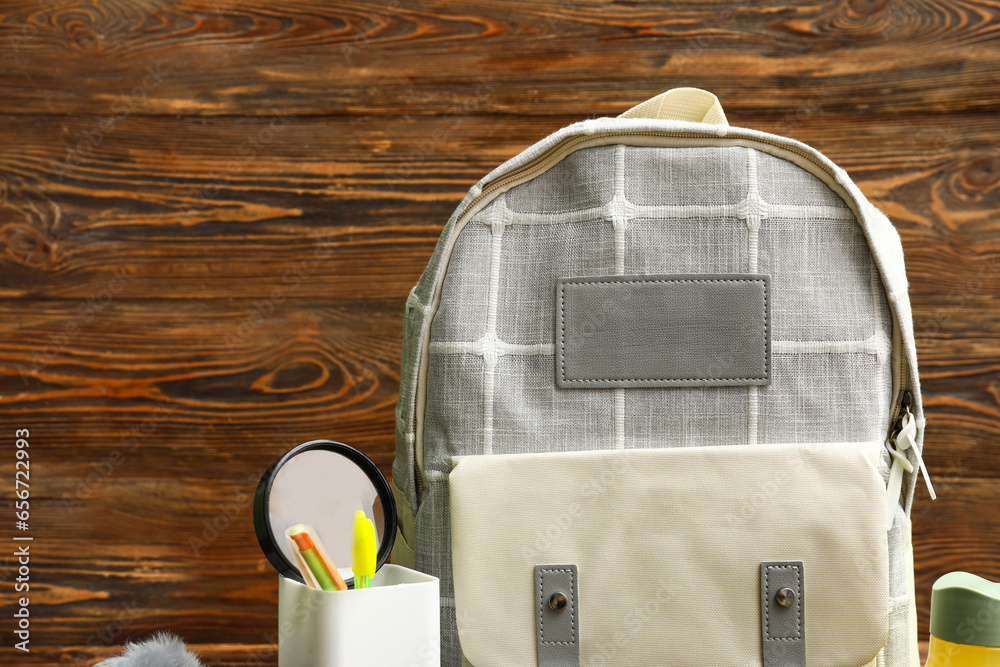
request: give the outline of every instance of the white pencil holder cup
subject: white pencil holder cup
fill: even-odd
[[[439,581],[435,577],[397,565],[385,564],[375,573],[370,589],[339,591],[323,591],[314,589],[279,575],[279,667],[440,667]]]

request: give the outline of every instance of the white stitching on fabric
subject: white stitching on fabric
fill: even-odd
[[[566,281],[561,284],[578,285],[583,285],[613,283],[628,284],[653,283],[672,283],[676,282],[687,283],[732,282],[758,282],[765,283],[766,281],[760,279],[754,278],[706,279],[658,279],[644,280],[640,279],[626,280],[622,280],[616,277],[612,277],[607,279],[591,279],[584,281]]]
[[[747,196],[741,204],[738,213],[744,214],[748,230],[747,235],[747,247],[748,269],[750,273],[757,273],[759,268],[759,233],[764,218],[769,217],[769,205],[760,198],[759,193],[757,163],[757,152],[747,146]],[[758,443],[760,399],[757,385],[748,385],[747,390],[747,444],[753,445]],[[750,205],[751,200],[754,204],[754,214],[751,214]],[[765,333],[767,322],[765,316]]]
[[[538,615],[539,623],[539,643],[546,644],[571,645],[576,643],[575,624],[575,607],[573,595],[575,580],[573,570],[565,568],[540,568],[538,572],[539,582],[538,581],[539,601]],[[569,598],[569,605],[571,629],[571,635],[572,639],[569,641],[546,641],[544,638],[544,574],[548,572],[554,573],[561,572],[569,573],[570,583],[568,596]]]
[[[622,276],[625,271],[625,260],[626,230],[629,220],[635,215],[635,206],[628,199],[625,193],[625,145],[616,145],[614,151],[614,192],[611,204],[613,213],[611,222],[615,232],[615,273]],[[623,387],[614,387],[614,449],[625,449],[625,396]]]
[[[491,223],[490,228],[491,236],[490,277],[487,313],[486,330],[482,339],[483,345],[481,352],[484,370],[483,403],[482,454],[492,455],[494,397],[496,378],[496,370],[501,354],[499,339],[496,335],[500,269],[504,230],[509,221],[509,210],[506,206],[506,194],[501,194],[491,211]]]
[[[776,566],[770,565],[765,567],[764,576],[765,581],[764,590],[764,598],[763,602],[765,617],[765,639],[768,641],[799,641],[802,639],[801,618],[801,613],[800,606],[802,602],[802,574],[801,569],[797,566],[790,565],[784,566]],[[795,603],[796,621],[796,637],[771,637],[769,626],[769,614],[771,593],[769,586],[769,569],[783,570],[792,569],[796,571],[798,591],[797,589],[797,598]]]
[[[742,219],[739,214],[740,204],[701,205],[697,204],[681,205],[648,205],[629,203],[630,214],[632,218],[660,218],[670,220],[690,218],[704,218],[708,219],[731,218]],[[607,218],[610,205],[606,204],[568,211],[542,212],[511,211],[511,224],[517,226],[574,224]],[[820,205],[777,204],[765,202],[767,205],[769,217],[788,218],[799,220],[815,219],[853,221],[857,219],[851,209]],[[466,224],[475,224],[480,221],[470,221]]]
[[[560,342],[559,359],[559,370],[561,381],[568,383],[608,382],[608,379],[567,379],[565,373],[565,334],[564,291],[566,285],[629,284],[682,283],[717,283],[734,282],[738,283],[757,282],[763,285],[764,358],[765,369],[769,369],[769,359],[767,339],[769,329],[768,306],[769,293],[767,281],[753,278],[727,279],[680,279],[622,280],[615,277],[601,280],[567,281],[559,283],[558,297]],[[726,378],[709,377],[703,378],[614,378],[614,382],[691,382],[714,381],[741,381],[762,380],[770,378],[769,370],[765,370],[765,375],[756,377]]]

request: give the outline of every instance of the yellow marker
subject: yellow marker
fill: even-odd
[[[376,537],[374,525],[366,516],[363,510],[358,510],[355,514],[353,529],[352,556],[352,570],[354,574],[354,589],[360,589],[369,588],[376,569]]]

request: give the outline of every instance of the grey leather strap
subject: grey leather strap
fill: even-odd
[[[804,603],[804,570],[802,562],[763,562],[760,571],[762,649],[762,667],[806,667]],[[779,600],[785,601],[784,606]]]
[[[539,565],[535,567],[535,598],[538,662],[538,667],[580,667],[579,641],[580,633],[578,607],[578,577],[576,564],[562,565]],[[556,595],[556,602],[551,602]]]

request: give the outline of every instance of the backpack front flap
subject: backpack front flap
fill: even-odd
[[[859,667],[881,655],[887,665],[911,664],[910,601],[902,571],[908,542],[906,513],[892,498],[894,529],[887,532],[885,442],[906,390],[918,424],[922,418],[898,236],[841,172],[809,148],[770,135],[719,125],[640,119],[591,120],[561,131],[483,179],[455,214],[411,300],[406,332],[394,483],[402,501],[417,509],[411,535],[403,535],[417,567],[442,578],[443,664],[467,664],[792,665]]]

